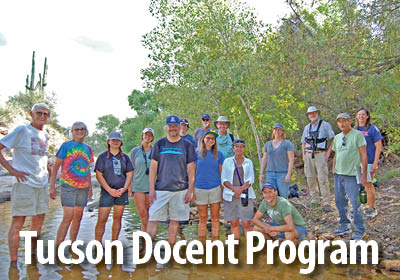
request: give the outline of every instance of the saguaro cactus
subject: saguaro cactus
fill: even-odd
[[[27,75],[26,81],[26,85],[25,87],[27,92],[32,93],[39,89],[39,92],[44,92],[44,89],[47,84],[46,82],[47,70],[47,57],[45,58],[43,72],[43,77],[41,73],[39,73],[39,80],[36,86],[34,82],[35,78],[35,51],[33,51],[32,60],[31,76]],[[30,82],[29,80],[30,77]]]

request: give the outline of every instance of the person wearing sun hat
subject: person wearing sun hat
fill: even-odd
[[[216,141],[218,134],[216,130],[210,127],[205,133],[202,139],[200,148],[196,151],[197,155],[196,165],[195,188],[194,193],[199,215],[198,235],[199,239],[204,240],[207,234],[208,206],[210,206],[210,210],[212,227],[212,239],[218,239],[220,231],[219,210],[220,212],[221,191],[221,171],[224,160],[224,156],[218,149]]]
[[[152,128],[144,128],[142,132],[141,138],[142,140],[140,145],[133,148],[130,153],[130,156],[134,170],[132,182],[132,195],[134,199],[137,210],[140,217],[141,223],[141,230],[144,231],[146,230],[148,221],[149,203],[149,171],[151,159],[150,158],[152,147],[151,143],[154,141],[154,132]]]
[[[241,139],[235,139],[233,142],[234,157],[226,158],[223,164],[221,174],[221,180],[224,187],[223,191],[224,207],[224,219],[231,224],[231,231],[234,235],[235,239],[240,239],[240,222],[242,224],[245,234],[252,229],[251,223],[254,213],[254,202],[256,198],[255,192],[252,186],[254,182],[254,167],[252,161],[244,156],[245,148],[245,141]]]
[[[288,198],[289,186],[291,180],[291,176],[294,164],[294,146],[291,141],[286,139],[284,127],[282,124],[278,123],[274,125],[272,135],[272,140],[267,142],[264,147],[264,151],[260,171],[260,182],[270,182],[277,186],[281,197]],[[266,172],[264,177],[264,170],[266,166]]]
[[[219,151],[221,151],[225,158],[231,157],[234,155],[233,151],[232,144],[235,139],[233,135],[227,131],[230,126],[230,121],[224,116],[219,116],[217,120],[213,123],[218,130],[219,137],[218,135],[217,139],[217,142]]]
[[[304,170],[307,180],[308,189],[311,197],[311,203],[314,204],[322,200],[324,207],[324,211],[328,212],[332,211],[330,204],[330,192],[328,174],[328,160],[331,153],[333,140],[335,134],[330,124],[326,121],[320,119],[320,110],[314,106],[310,106],[305,114],[310,121],[310,122],[304,129],[301,140],[302,144],[302,152],[304,164]]]
[[[341,132],[335,136],[332,149],[335,153],[333,160],[332,171],[334,175],[334,185],[335,201],[339,214],[339,219],[340,226],[333,233],[341,236],[350,233],[350,221],[348,217],[348,199],[351,202],[353,211],[354,232],[352,236],[353,240],[361,240],[364,236],[366,232],[363,215],[363,209],[360,200],[359,189],[359,185],[356,178],[358,166],[362,165],[362,169],[361,184],[365,184],[367,180],[367,163],[366,140],[361,132],[351,127],[352,120],[348,113],[340,113],[337,117],[337,124]]]
[[[187,132],[189,128],[189,121],[186,119],[184,118],[180,120],[180,134],[181,138],[182,138],[190,143],[194,145],[195,149],[197,148],[197,144],[193,136],[187,133]]]
[[[295,242],[304,238],[307,237],[307,226],[303,218],[296,208],[286,199],[280,196],[279,195],[277,186],[272,183],[267,182],[262,186],[261,191],[264,198],[259,207],[253,219],[254,226],[254,230],[261,232],[269,239],[274,238],[281,238]],[[263,223],[262,218],[266,212],[273,221]]]
[[[194,138],[198,148],[201,144],[201,140],[206,130],[210,128],[211,120],[211,118],[209,114],[207,113],[203,113],[201,117],[202,124],[201,128],[196,128],[194,132]]]
[[[107,139],[107,150],[98,157],[95,167],[96,177],[101,186],[101,190],[99,204],[98,217],[95,229],[95,239],[101,243],[105,231],[105,227],[111,210],[113,210],[112,220],[113,218],[112,229],[112,240],[117,240],[121,229],[121,222],[125,206],[129,204],[129,198],[131,195],[132,188],[131,183],[134,169],[129,156],[122,152],[122,135],[118,132],[114,131],[110,133]]]
[[[167,137],[159,139],[154,145],[151,154],[151,160],[149,178],[149,200],[150,204],[149,215],[149,220],[146,231],[154,240],[157,233],[157,229],[158,221],[169,221],[168,232],[168,242],[173,246],[176,240],[180,221],[188,221],[190,209],[189,204],[193,197],[195,174],[195,167],[196,153],[193,145],[181,138],[179,134],[180,119],[175,115],[169,115],[166,120],[166,125]]]

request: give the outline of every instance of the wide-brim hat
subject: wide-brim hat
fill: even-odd
[[[306,113],[305,114],[307,117],[309,113],[316,112],[320,113],[320,110],[315,106],[310,106],[310,108],[309,106]]]
[[[230,126],[230,121],[224,116],[219,116],[218,118],[214,123],[215,127],[217,127],[217,123],[220,122],[224,122],[228,123],[228,129]]]

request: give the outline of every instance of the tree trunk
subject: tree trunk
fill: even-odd
[[[259,163],[261,167],[261,163],[262,159],[260,143],[259,138],[255,125],[254,121],[249,108],[248,107],[245,101],[241,95],[239,93],[239,97],[245,109],[251,124],[256,143],[258,155]]]
[[[213,92],[209,89],[208,90],[208,91],[211,97],[216,105],[218,112],[218,116],[222,115],[221,114],[221,111],[220,104],[217,99]]]

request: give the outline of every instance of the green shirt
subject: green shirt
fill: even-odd
[[[149,176],[145,174],[146,168],[146,164],[141,147],[142,146],[139,146],[134,148],[131,152],[131,158],[132,164],[134,168],[134,175],[132,181],[132,191],[135,192],[149,192]],[[145,151],[147,163],[147,166],[149,169],[151,161],[150,156],[151,150],[147,150],[149,151]]]
[[[263,213],[267,212],[267,213],[273,221],[281,225],[285,225],[287,223],[283,220],[286,216],[291,215],[295,226],[306,228],[307,226],[304,220],[301,215],[295,207],[286,199],[282,197],[278,196],[277,198],[276,205],[272,207],[264,200],[262,201],[258,211]]]
[[[346,136],[342,133],[335,136],[332,149],[336,154],[336,163],[335,165],[336,173],[340,175],[356,176],[356,167],[360,166],[361,160],[359,149],[359,147],[367,145],[365,139],[363,135],[359,130],[352,129]],[[345,140],[342,139],[345,138]]]

